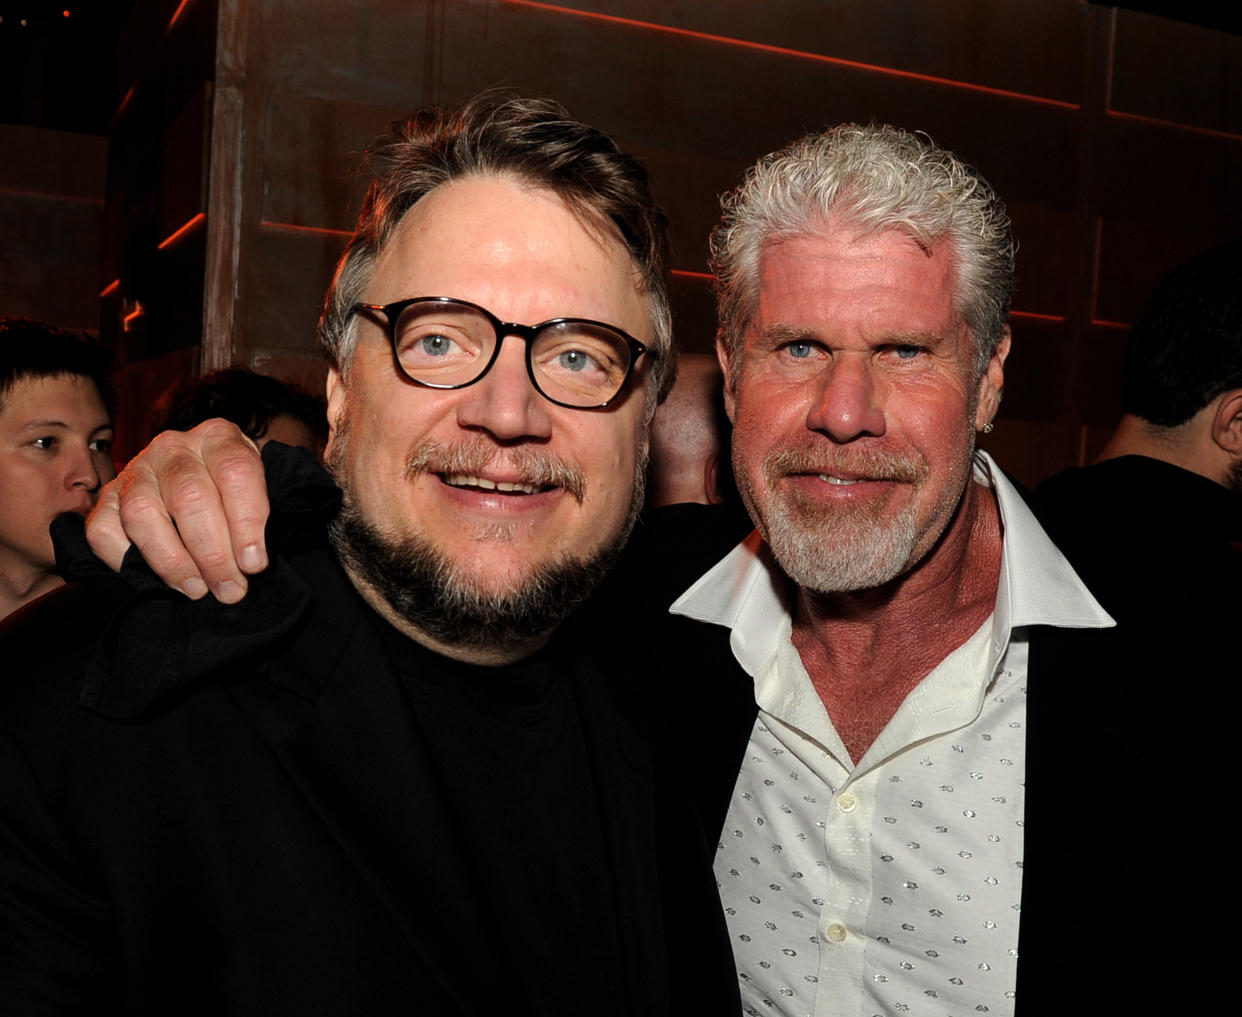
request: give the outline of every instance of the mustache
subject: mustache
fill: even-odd
[[[920,464],[901,454],[876,448],[854,448],[825,445],[816,447],[794,447],[781,449],[768,455],[764,462],[764,474],[768,484],[773,486],[784,476],[795,474],[833,474],[914,484],[923,478],[925,471]]]
[[[565,490],[581,504],[585,496],[585,475],[580,467],[547,451],[529,446],[499,447],[482,436],[451,445],[444,445],[426,439],[411,448],[404,469],[404,478],[410,480],[422,474],[482,474],[493,462],[502,462],[519,476],[520,481],[542,487],[555,487]]]

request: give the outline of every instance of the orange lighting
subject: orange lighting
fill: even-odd
[[[124,332],[129,332],[133,323],[145,314],[145,308],[140,301],[134,304],[134,309],[122,318],[122,327]]]
[[[171,29],[181,16],[189,2],[189,0],[181,0],[181,2],[169,21],[168,28]]]
[[[1056,323],[1063,323],[1068,319],[1063,315],[1058,315],[1015,310],[1011,310],[1010,317],[1028,320],[1034,320],[1051,322]]]
[[[118,105],[116,113],[114,115],[112,123],[115,124],[117,120],[132,100],[135,94],[135,86],[131,86],[127,91]]]
[[[100,298],[106,298],[118,293],[120,286],[120,280],[117,278],[107,285],[99,294]]]
[[[352,235],[351,231],[340,230],[323,227],[318,227],[276,222],[261,220],[260,228],[280,231],[299,232],[333,236],[348,237]]]
[[[162,250],[166,249],[200,226],[206,219],[206,214],[200,212],[193,217],[182,226],[167,237],[157,245],[158,249]]]
[[[1093,318],[1090,323],[1092,327],[1096,327],[1116,329],[1130,329],[1132,326],[1128,323],[1114,321],[1103,319],[1095,319]]]
[[[70,202],[103,206],[104,199],[87,196],[59,194],[47,192],[33,191],[4,187],[0,187],[0,195],[41,200],[50,200],[60,202]]]
[[[1231,132],[1137,114],[1118,111],[1110,109],[1106,115],[1120,119],[1125,119],[1180,130],[1188,131],[1233,141],[1242,140],[1242,135]]]
[[[947,86],[960,89],[1074,110],[1080,109],[1079,104],[887,67],[784,47],[616,16],[578,10],[530,0],[501,0],[507,4],[668,33],[684,37],[742,47],[783,56],[789,56],[899,78]]]

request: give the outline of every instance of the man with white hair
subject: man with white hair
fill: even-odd
[[[892,128],[846,125],[806,138],[761,160],[724,204],[724,219],[712,238],[721,324],[718,343],[731,419],[735,479],[758,529],[673,605],[672,612],[727,632],[733,655],[754,680],[758,711],[715,859],[748,1013],[826,1014],[1012,1012],[1026,927],[1028,827],[1048,842],[1026,791],[1027,687],[1042,710],[1057,676],[1036,670],[1041,627],[1072,629],[1110,622],[989,456],[975,449],[975,432],[989,429],[1003,393],[1014,248],[1004,205],[976,171],[924,138]]]
[[[720,303],[719,355],[732,422],[734,477],[757,528],[676,600],[657,638],[666,687],[652,707],[690,701],[662,754],[664,769],[706,801],[718,769],[738,774],[714,863],[747,1013],[801,1015],[1136,1012],[1161,995],[1134,968],[1134,937],[1155,908],[1141,876],[1154,857],[1137,828],[1154,782],[1133,732],[1148,729],[1155,711],[1111,678],[1087,637],[1112,623],[992,460],[975,448],[975,434],[990,429],[1003,392],[1014,252],[1005,206],[978,172],[925,138],[890,127],[848,125],[812,135],[759,161],[725,205],[712,245]],[[681,508],[681,526],[652,568],[658,574],[675,553],[694,554],[712,510]],[[739,670],[753,686],[757,708],[726,710]]]

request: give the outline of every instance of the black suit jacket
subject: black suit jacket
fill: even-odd
[[[1236,895],[1217,849],[1221,830],[1216,818],[1229,808],[1214,776],[1232,770],[1225,756],[1234,693],[1227,688],[1219,720],[1191,688],[1177,689],[1180,675],[1158,685],[1134,674],[1132,639],[1124,629],[1078,630],[1031,628],[1028,664],[1023,882],[1016,1011],[1020,1016],[1179,1013],[1195,994],[1196,970],[1232,937],[1228,928]],[[733,787],[718,774],[740,770],[756,714],[752,682],[732,656],[728,629],[672,615],[663,619],[667,681],[680,676],[707,707],[693,752],[706,769],[697,791],[718,837]],[[700,574],[725,554],[719,547],[727,534],[706,510],[680,508],[654,562],[690,553]],[[1238,669],[1214,678],[1217,687],[1237,679]]]
[[[632,703],[617,682],[635,677],[620,656],[602,665],[571,642],[556,651],[574,679],[590,772],[580,777],[602,791],[598,823],[610,865],[592,900],[548,900],[540,887],[563,882],[544,869],[508,802],[455,801],[445,793],[456,769],[480,766],[468,742],[426,722],[433,689],[411,695],[376,629],[378,623],[323,547],[286,546],[262,593],[238,609],[186,602],[151,586],[138,594],[115,577],[66,588],[11,621],[2,640],[7,669],[0,705],[0,1012],[27,1014],[526,1014],[735,1012],[736,993],[705,840],[693,809],[653,781],[650,718],[626,714]],[[540,930],[569,927],[574,943],[565,956],[547,956]],[[552,917],[528,925],[523,916],[542,906]]]

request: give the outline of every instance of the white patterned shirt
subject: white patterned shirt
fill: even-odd
[[[879,1014],[944,1015],[1013,1014],[1021,891],[1027,626],[1104,627],[1113,624],[1000,472],[981,451],[976,457],[975,480],[995,490],[1005,535],[995,609],[981,627],[918,684],[855,767],[791,643],[791,586],[754,533],[672,605],[674,613],[729,627],[734,656],[754,680],[759,711],[717,852],[716,870],[748,1014],[829,1017],[868,1017]]]

